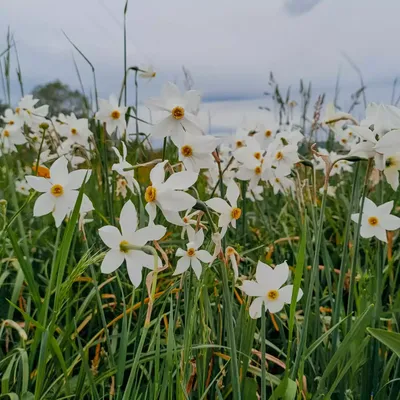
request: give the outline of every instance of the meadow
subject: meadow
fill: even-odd
[[[157,79],[157,72],[150,66],[126,67],[120,92],[106,100],[98,97],[94,69],[93,97],[79,113],[53,115],[51,107],[25,92],[20,72],[21,98],[17,104],[8,104],[0,119],[0,399],[124,399],[263,399],[400,399],[400,351],[399,230],[400,110],[393,105],[367,103],[363,87],[354,94],[350,110],[342,109],[335,99],[313,98],[310,87],[301,82],[294,101],[293,92],[282,92],[272,74],[267,102],[277,122],[270,127],[259,121],[240,126],[233,136],[218,137],[206,133],[197,118],[202,102],[197,88],[166,82],[158,98],[141,99],[140,88],[147,80]],[[4,85],[10,99],[10,47],[1,54]],[[144,104],[163,118],[147,120],[138,117],[138,104]],[[128,91],[135,94],[133,105],[128,102]],[[354,109],[362,109],[363,118],[357,118]],[[73,44],[78,56],[86,56]]]

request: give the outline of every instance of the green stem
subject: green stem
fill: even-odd
[[[162,161],[164,161],[166,157],[167,140],[167,137],[165,137],[163,143],[162,159]]]
[[[266,352],[266,331],[265,304],[263,301],[262,305],[261,318],[261,400],[266,400],[266,360],[265,356]]]

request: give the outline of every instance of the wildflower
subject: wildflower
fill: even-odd
[[[399,185],[399,181],[400,159],[400,153],[396,153],[396,154],[387,158],[385,162],[385,168],[383,172],[385,176],[387,181],[395,191],[398,189]]]
[[[65,123],[61,124],[59,129],[61,137],[66,137],[68,142],[73,144],[77,144],[86,148],[88,147],[88,139],[92,136],[92,132],[89,129],[88,124],[88,120],[84,118],[76,118],[75,114],[71,113],[71,115],[65,117]]]
[[[119,197],[120,195],[125,199],[127,195],[127,182],[125,178],[121,177],[117,179],[116,192],[116,196]]]
[[[261,124],[257,126],[257,132],[254,136],[259,143],[261,147],[261,148],[266,150],[268,147],[273,141],[275,137],[278,128],[275,126],[270,127],[270,126],[266,127],[265,125]]]
[[[180,211],[185,211],[191,208],[195,205],[196,201],[193,197],[183,191],[187,189],[195,183],[198,177],[198,173],[187,171],[180,172],[172,174],[165,182],[165,176],[164,167],[167,161],[158,164],[151,170],[150,175],[151,184],[146,188],[145,195],[146,204],[145,208],[152,223],[156,215],[157,205],[161,210],[162,212],[167,211],[179,212]]]
[[[217,140],[211,136],[195,136],[185,131],[183,134],[172,138],[172,140],[178,148],[179,154],[179,160],[182,161],[186,169],[190,171],[199,172],[201,168],[206,169],[214,167],[214,159],[211,153],[214,151],[217,145]]]
[[[227,190],[226,195],[228,202],[220,198],[212,198],[206,201],[207,206],[215,211],[220,214],[218,224],[218,226],[222,228],[221,233],[222,238],[225,234],[229,225],[236,229],[236,222],[240,217],[242,212],[240,208],[237,207],[237,202],[239,195],[239,189],[233,178],[227,186]]]
[[[238,260],[240,260],[240,256],[239,255],[233,247],[229,246],[228,246],[225,251],[225,254],[226,258],[230,260],[234,272],[235,280],[239,279],[238,278],[239,273],[238,272]]]
[[[365,197],[364,209],[362,213],[361,220],[360,235],[364,238],[370,238],[375,236],[378,239],[387,243],[386,231],[392,231],[400,228],[400,218],[390,214],[390,213],[393,208],[394,202],[390,201],[379,206],[369,199]],[[358,224],[360,214],[356,213],[351,216],[352,220]]]
[[[136,189],[137,193],[140,193],[140,187],[137,181],[134,177],[134,169],[127,171],[123,169],[132,168],[132,165],[126,161],[127,153],[127,148],[124,142],[122,140],[122,144],[123,150],[122,155],[116,147],[113,147],[113,149],[118,158],[119,162],[112,165],[112,170],[117,172],[117,173],[125,178],[129,188],[134,194]]]
[[[193,225],[197,225],[198,223],[198,219],[192,219],[200,213],[201,212],[197,211],[190,213],[188,209],[183,217],[182,218],[178,212],[168,211],[164,210],[164,212],[163,213],[167,221],[177,226],[181,226],[183,229],[182,228],[181,238],[183,238],[188,226]],[[199,225],[202,226],[204,225]]]
[[[32,126],[34,124],[40,124],[48,114],[49,106],[45,105],[35,108],[35,106],[39,101],[39,99],[34,99],[32,95],[25,95],[20,101],[16,109],[15,110],[15,114],[18,118],[21,125],[25,122],[28,126]]]
[[[202,245],[204,241],[204,233],[202,229],[196,232],[195,233],[194,229],[188,225],[187,230],[189,241],[186,246],[187,247],[186,251],[180,248],[178,248],[176,252],[176,256],[180,258],[177,264],[177,267],[173,275],[181,274],[186,271],[191,267],[195,273],[197,278],[200,279],[202,269],[200,261],[206,263],[211,262],[212,256],[208,251],[204,250],[198,250]]]
[[[21,179],[16,181],[15,182],[16,191],[26,196],[29,195],[30,191],[30,187],[28,183],[27,183],[25,179]]]
[[[283,309],[285,303],[290,305],[293,291],[293,285],[289,285],[283,286],[289,276],[289,268],[286,261],[273,268],[263,262],[259,261],[257,265],[256,274],[256,281],[245,280],[241,288],[247,295],[255,297],[250,307],[249,311],[251,318],[255,319],[261,317],[262,306],[264,303],[265,309],[275,314]],[[296,301],[296,302],[300,300],[304,292],[300,289]]]
[[[141,77],[141,78],[150,80],[156,77],[156,73],[152,65],[147,65],[145,66],[140,66],[139,71],[140,71],[138,75]]]
[[[259,164],[256,164],[253,168],[249,168],[246,164],[239,166],[235,177],[240,180],[245,181],[249,181],[248,187],[250,191],[257,186],[259,182],[263,177],[266,171],[265,168],[265,164],[262,163],[263,160],[260,160]]]
[[[300,160],[297,153],[297,145],[284,145],[276,138],[273,143],[269,146],[266,157],[267,163],[267,167],[276,169],[276,173],[280,176],[286,176],[291,173],[291,169],[294,164]]]
[[[233,152],[233,156],[234,156],[236,160],[244,164],[249,168],[253,168],[261,163],[263,159],[264,151],[261,147],[258,141],[254,137],[249,137],[246,141],[246,146],[243,146],[237,149]]]
[[[298,143],[302,141],[304,139],[304,135],[298,130],[289,131],[287,130],[282,130],[282,131],[278,133],[275,137],[274,142],[282,144],[284,146],[293,145],[298,146]]]
[[[79,170],[69,173],[67,166],[68,161],[65,157],[61,157],[54,162],[50,169],[50,177],[46,178],[37,176],[26,176],[27,183],[35,190],[42,193],[37,199],[34,206],[33,214],[37,217],[45,215],[51,212],[55,220],[56,227],[60,226],[63,220],[70,210],[74,208],[79,192],[79,188],[90,178],[91,170]]]
[[[168,136],[175,137],[183,134],[185,131],[194,134],[200,135],[202,131],[200,124],[195,114],[200,102],[200,96],[198,92],[193,90],[187,91],[182,95],[179,89],[175,84],[169,82],[162,88],[161,98],[151,99],[148,101],[148,105],[158,111],[163,111],[168,114],[166,117],[153,126],[152,132],[152,136],[156,138],[162,138]]]
[[[289,178],[285,176],[281,176],[277,174],[276,174],[275,170],[271,169],[270,171],[269,169],[266,176],[268,181],[272,187],[275,195],[279,193],[286,194],[291,191],[295,191],[295,185],[293,181]]]
[[[20,145],[26,143],[27,141],[20,128],[9,128],[7,124],[0,132],[0,147],[2,147],[4,152],[6,153],[10,152],[17,151],[15,145]]]
[[[120,222],[121,232],[115,227],[108,225],[99,229],[99,234],[102,240],[110,249],[105,256],[101,265],[101,272],[108,274],[114,272],[125,260],[130,280],[136,288],[140,285],[142,278],[142,268],[145,267],[152,270],[154,267],[154,256],[150,255],[139,249],[129,249],[128,246],[131,245],[140,247],[145,246],[147,242],[161,239],[165,234],[166,228],[160,225],[149,226],[141,229],[137,229],[138,223],[138,217],[135,207],[131,201],[127,201],[124,205],[121,211],[119,222]],[[161,266],[161,261],[158,257],[158,266]]]
[[[7,128],[11,129],[16,128],[20,128],[23,126],[23,122],[21,120],[18,115],[13,112],[12,109],[6,109],[4,115],[4,116],[5,117],[1,116],[0,117],[4,122]]]
[[[111,95],[108,101],[103,99],[99,99],[100,107],[96,114],[96,119],[102,123],[106,125],[106,129],[109,134],[112,134],[117,128],[117,134],[118,138],[121,138],[126,129],[126,124],[125,115],[128,107],[119,106],[117,98],[113,95]]]

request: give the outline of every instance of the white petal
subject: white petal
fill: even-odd
[[[268,265],[260,261],[259,260],[257,265],[256,272],[256,277],[258,284],[262,285],[265,289],[265,293],[270,289],[277,289],[281,286],[276,286],[276,284],[270,284],[273,279],[274,272],[272,268]]]
[[[127,235],[135,231],[136,231],[138,222],[137,213],[136,209],[133,203],[129,199],[124,205],[121,211],[120,218],[120,220],[119,220],[122,232],[123,235]]]
[[[187,210],[192,208],[196,203],[196,199],[187,193],[180,191],[167,190],[157,194],[157,200],[162,208],[169,211],[173,211],[177,212]]]
[[[164,167],[167,161],[165,161],[158,164],[155,167],[154,166],[150,172],[150,180],[153,186],[157,186],[164,182],[165,174]]]
[[[196,257],[201,261],[205,263],[207,263],[211,262],[213,258],[211,254],[208,251],[204,250],[197,250],[196,253]]]
[[[68,163],[67,159],[63,156],[62,156],[54,162],[50,168],[50,179],[53,184],[59,184],[65,187],[68,183],[68,175],[69,177],[68,169],[67,165]]]
[[[135,261],[134,262],[136,266],[139,265],[140,267],[144,267],[150,269],[150,270],[154,270],[154,265],[155,261],[153,255],[147,254],[142,251],[138,250],[133,250],[128,253],[128,255],[126,259],[130,258]],[[157,262],[158,268],[162,268],[162,263],[160,258],[157,255]]]
[[[181,126],[180,125],[172,116],[173,115],[169,115],[169,116],[159,122],[152,127],[151,131],[151,135],[152,137],[161,139],[176,133],[182,130]]]
[[[283,263],[276,265],[274,269],[273,270],[271,282],[276,288],[280,288],[287,280],[289,276],[289,267],[286,261],[283,262]]]
[[[240,192],[238,186],[234,180],[232,179],[227,186],[227,191],[226,196],[228,200],[232,207],[236,207],[237,205],[237,200],[239,196]]]
[[[134,244],[138,246],[142,246],[146,244],[147,242],[160,239],[165,235],[166,231],[166,227],[165,227],[161,225],[152,225],[147,227],[138,230],[131,235]]]
[[[388,183],[391,185],[394,191],[398,191],[397,190],[399,186],[399,171],[393,168],[389,168],[384,170],[384,173]]]
[[[358,224],[359,222],[359,218],[360,214],[358,213],[353,214],[351,216],[351,220],[354,222]]]
[[[157,208],[155,204],[153,202],[151,203],[147,203],[145,207],[145,209],[149,216],[149,225],[154,224],[154,220],[156,216],[157,212]]]
[[[390,214],[392,210],[394,205],[394,200],[387,202],[381,205],[377,208],[379,212],[379,218],[382,214],[386,214],[386,215]]]
[[[381,226],[377,226],[375,229],[375,236],[380,240],[387,243],[387,234],[385,229]]]
[[[281,311],[285,304],[282,298],[281,297],[277,297],[279,298],[273,301],[266,301],[266,309],[268,309],[270,313],[276,313],[280,311]]]
[[[371,200],[367,198],[365,198],[364,208],[363,213],[370,215],[372,215],[376,213],[377,207],[375,203]],[[360,202],[362,201],[361,199]]]
[[[47,214],[53,211],[54,205],[54,197],[50,194],[48,193],[44,193],[38,197],[35,203],[33,211],[33,215],[36,217],[42,216]]]
[[[259,296],[264,296],[266,293],[265,287],[262,285],[258,283],[253,281],[245,280],[240,288],[243,292],[245,292],[248,296],[252,296],[256,297]]]
[[[284,302],[285,303],[290,304],[291,302],[292,295],[293,289],[293,285],[288,285],[279,289],[279,298],[283,300]],[[303,292],[300,288],[299,290],[296,302],[298,302],[301,298],[303,296]]]
[[[371,226],[367,221],[367,223],[363,223],[361,224],[360,233],[361,237],[366,238],[370,238],[376,235],[376,229],[379,227],[375,227]]]
[[[201,229],[197,232],[196,232],[194,240],[196,250],[201,247],[204,241],[204,234],[203,229]]]
[[[218,213],[222,214],[225,213],[230,213],[231,209],[231,208],[228,203],[224,200],[220,198],[212,198],[205,202],[207,206]]]
[[[185,226],[186,224],[184,223],[182,218],[178,212],[176,212],[164,210],[163,213],[166,219],[166,220],[172,224],[179,226]]]
[[[142,265],[133,258],[126,255],[125,260],[126,258],[127,269],[129,277],[132,283],[135,287],[136,288],[140,286],[142,279]]]
[[[85,181],[85,183],[88,181],[91,175],[91,170],[81,169],[82,170],[77,170],[70,173],[68,177],[68,183],[67,185],[69,189],[79,189]]]
[[[111,249],[111,250],[107,252],[102,262],[101,267],[101,272],[104,273],[108,274],[113,272],[121,265],[124,260],[124,255],[121,251],[113,249]]]
[[[400,228],[400,218],[396,216],[392,215],[383,215],[379,217],[379,222],[382,227],[386,230],[392,231]]]
[[[179,172],[171,175],[164,184],[163,187],[170,189],[180,189],[184,190],[188,188],[194,184],[197,180],[198,176],[198,174],[194,172],[185,171],[183,172]]]
[[[25,177],[29,185],[35,190],[39,192],[48,192],[52,186],[48,179],[47,179],[43,177],[31,176],[31,175]]]
[[[104,243],[105,244],[109,247],[113,249],[118,249],[119,252],[119,246],[122,240],[123,240],[122,236],[120,232],[116,227],[110,225],[102,227],[98,230],[99,234],[99,235]]]
[[[256,297],[258,298],[254,299],[249,309],[249,313],[251,318],[253,319],[257,319],[261,317],[262,309],[262,305],[264,301],[264,298],[262,297]],[[267,309],[266,306],[265,309]]]
[[[180,248],[178,248],[175,254],[176,257],[182,257],[186,255],[186,251]]]
[[[183,256],[183,257],[179,259],[177,263],[177,267],[173,274],[174,275],[182,274],[183,273],[187,271],[190,265],[190,258],[186,256]]]
[[[200,278],[202,272],[202,269],[200,261],[195,257],[192,257],[191,262],[191,266],[196,275],[197,279],[201,279]]]

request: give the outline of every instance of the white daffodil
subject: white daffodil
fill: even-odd
[[[226,196],[229,202],[226,201],[220,198],[213,198],[206,201],[207,206],[218,213],[219,217],[218,226],[222,228],[221,233],[221,237],[224,237],[229,225],[236,229],[236,222],[240,217],[242,212],[240,208],[237,207],[237,201],[239,197],[240,192],[236,182],[232,179],[227,186]]]
[[[116,195],[117,197],[121,196],[125,199],[127,195],[127,182],[125,178],[121,177],[117,179],[116,190]]]
[[[6,109],[4,115],[4,116],[5,117],[1,116],[0,117],[4,122],[6,126],[4,127],[11,129],[16,128],[20,128],[23,126],[23,122],[19,116],[12,111],[12,109]]]
[[[100,121],[101,123],[106,124],[106,129],[109,134],[112,134],[117,128],[117,137],[121,138],[124,133],[126,129],[126,124],[125,115],[128,107],[119,106],[117,98],[113,95],[111,95],[108,101],[103,99],[99,99],[99,109],[96,114],[96,119]]]
[[[214,167],[214,159],[211,153],[213,152],[218,144],[216,138],[209,136],[195,136],[185,131],[182,135],[172,137],[172,140],[177,147],[179,152],[179,159],[184,165],[187,170],[196,172],[200,172],[200,169],[206,169]]]
[[[298,156],[297,149],[298,151],[297,145],[283,145],[277,137],[272,144],[271,143],[268,149],[266,157],[267,167],[276,169],[276,174],[279,176],[285,176],[289,175],[294,164],[300,160]]]
[[[25,179],[21,179],[16,181],[15,182],[16,191],[26,196],[29,195],[30,191],[30,187],[28,183],[27,183]]]
[[[239,148],[232,153],[236,160],[247,166],[250,169],[254,168],[262,162],[264,151],[261,147],[258,141],[253,137],[249,137],[246,141],[246,145]]]
[[[181,234],[181,238],[183,239],[188,226],[192,225],[196,225],[200,224],[200,226],[204,226],[197,220],[199,219],[194,219],[200,212],[201,211],[196,211],[192,213],[190,213],[188,209],[183,217],[182,218],[178,212],[166,211],[165,209],[163,213],[167,221],[177,226],[181,226],[183,228]]]
[[[332,103],[328,103],[325,110],[325,116],[324,114],[323,122],[331,127],[340,127],[344,125],[346,121],[346,120],[354,118],[349,114],[344,112],[338,111],[336,111],[335,105]]]
[[[163,138],[169,136],[173,137],[181,135],[186,131],[187,132],[200,135],[202,132],[199,122],[195,114],[199,106],[200,100],[200,96],[199,92],[192,90],[186,92],[182,95],[179,89],[175,84],[168,82],[163,88],[160,98],[150,99],[147,103],[149,107],[159,111],[163,111],[169,115],[154,125],[151,133],[154,138]]]
[[[267,172],[266,176],[266,180],[269,182],[273,189],[273,191],[275,195],[279,193],[286,194],[291,193],[289,192],[294,192],[295,188],[295,185],[293,181],[289,178],[285,176],[281,176],[276,174],[275,170],[272,169]]]
[[[196,204],[196,199],[184,191],[194,184],[197,180],[198,174],[194,172],[185,171],[172,174],[165,182],[165,174],[164,167],[168,160],[158,164],[151,170],[150,175],[151,185],[146,188],[145,195],[146,204],[145,208],[149,216],[150,221],[153,222],[157,211],[157,205],[161,210],[162,212],[167,211],[177,212],[189,210]]]
[[[249,181],[248,187],[250,191],[257,186],[260,180],[264,177],[266,170],[266,165],[262,163],[263,159],[261,159],[258,164],[254,167],[250,168],[245,164],[239,166],[235,176],[238,179],[244,181]]]
[[[400,159],[400,153],[396,153],[396,154],[392,156],[387,158],[385,162],[385,168],[383,172],[385,176],[387,181],[395,191],[398,189],[399,185],[399,181]]]
[[[72,112],[70,116],[65,117],[65,123],[61,124],[59,130],[61,136],[67,138],[67,141],[73,144],[77,144],[86,148],[88,147],[88,139],[92,136],[92,132],[89,129],[88,124],[88,120],[84,118],[77,118]]]
[[[238,268],[238,261],[240,261],[240,257],[239,255],[233,247],[229,246],[228,246],[225,251],[225,257],[230,260],[230,263],[231,261],[233,272],[234,270],[235,281],[237,280],[239,275]]]
[[[278,127],[276,126],[269,126],[267,127],[263,124],[259,124],[257,127],[257,132],[254,136],[259,143],[262,149],[267,150],[269,145],[272,143],[275,137]]]
[[[37,176],[26,176],[27,183],[35,190],[42,193],[37,199],[34,206],[33,214],[37,217],[45,215],[51,212],[55,220],[56,227],[60,226],[63,220],[70,210],[74,208],[79,192],[80,187],[90,178],[91,170],[79,170],[69,173],[67,165],[68,161],[65,157],[61,157],[54,162],[50,169],[50,177],[46,178]]]
[[[39,101],[39,99],[34,99],[32,95],[25,95],[20,101],[16,109],[15,110],[15,114],[19,120],[19,124],[25,123],[29,126],[43,122],[48,113],[49,109],[49,105],[44,105],[37,108],[34,107]]]
[[[128,188],[135,194],[135,188],[138,195],[140,192],[140,187],[137,181],[134,177],[134,169],[127,171],[123,169],[132,168],[132,165],[126,161],[127,153],[127,148],[124,142],[122,140],[122,144],[123,150],[122,155],[116,147],[113,147],[113,149],[118,158],[119,162],[112,165],[112,170],[117,172],[117,173],[125,178],[128,184]]]
[[[361,220],[360,235],[364,238],[368,238],[375,237],[382,241],[387,242],[387,238],[386,231],[392,231],[400,228],[400,218],[390,214],[390,213],[393,208],[394,202],[390,201],[379,206],[369,199],[365,197],[364,209],[362,213]],[[351,216],[352,220],[358,224],[359,219],[359,212]]]
[[[392,130],[396,130],[400,129],[400,109],[394,106],[374,103],[367,104],[366,113],[366,118],[360,122],[361,126],[369,128],[373,130],[375,135],[381,136]]]
[[[121,227],[121,233],[115,226],[105,226],[99,229],[99,234],[102,240],[110,249],[105,256],[101,265],[101,272],[108,274],[114,272],[125,260],[130,280],[136,288],[140,285],[142,278],[142,267],[154,270],[154,256],[146,253],[141,250],[133,250],[126,247],[132,245],[140,247],[144,246],[147,242],[161,239],[165,234],[166,228],[160,225],[149,226],[141,229],[137,229],[138,223],[137,213],[135,207],[131,201],[127,201],[124,205],[121,211],[119,222]],[[158,266],[161,267],[161,261],[158,257]]]
[[[138,74],[140,78],[146,79],[150,81],[152,79],[156,77],[156,73],[152,65],[141,65],[139,69],[139,74]]]
[[[21,130],[21,128],[17,127],[16,128],[7,126],[1,130],[0,135],[0,146],[5,153],[17,151],[15,145],[20,145],[26,143],[27,141]]]
[[[255,187],[247,190],[246,194],[246,198],[252,201],[253,202],[258,201],[262,201],[263,199],[263,195],[264,188],[261,186],[255,186]]]
[[[293,130],[291,131],[283,129],[283,130],[276,134],[273,143],[279,143],[284,146],[292,145],[297,147],[300,142],[304,139],[304,135],[298,130]]]
[[[262,307],[263,303],[265,306],[265,310],[267,310],[271,313],[276,313],[282,310],[285,304],[290,304],[293,290],[293,285],[283,286],[289,276],[289,268],[286,261],[273,268],[259,261],[257,265],[256,274],[256,281],[245,280],[241,288],[248,296],[256,297],[251,304],[249,311],[251,318],[255,319],[261,317]],[[300,300],[303,294],[303,292],[300,288],[298,294],[296,301]]]
[[[356,137],[352,129],[348,128],[347,129],[337,128],[332,128],[332,129],[335,134],[336,140],[342,145],[345,150],[350,150],[351,148],[351,144],[352,146],[355,142]]]
[[[192,227],[188,226],[187,229],[188,237],[189,241],[186,246],[187,247],[186,251],[180,248],[178,248],[176,252],[176,256],[180,258],[177,264],[176,270],[173,275],[181,274],[187,271],[191,266],[195,273],[197,278],[200,279],[202,269],[200,261],[204,263],[208,263],[212,261],[213,257],[208,251],[204,250],[198,250],[202,245],[204,241],[204,233],[202,229],[196,232],[194,230]]]

